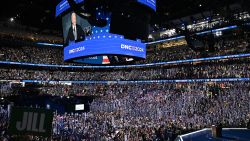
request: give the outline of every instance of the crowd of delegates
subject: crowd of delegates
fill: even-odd
[[[157,45],[160,47],[153,47],[152,46],[153,50],[147,52],[147,59],[142,61],[136,62],[140,64],[147,63],[167,61],[187,59],[204,57],[212,56],[225,55],[242,53],[249,52],[249,44],[250,40],[247,34],[243,36],[238,36],[228,37],[225,39],[218,39],[215,44],[216,52],[206,52],[205,55],[200,52],[196,52],[186,45],[179,46],[167,48],[165,49],[161,48],[161,45]],[[25,62],[32,63],[55,64],[67,64],[69,63],[64,63],[63,58],[63,48],[55,47],[40,47],[22,46],[18,47],[4,46],[0,46],[0,61],[10,61]],[[70,64],[73,65],[78,65],[76,64]]]
[[[18,47],[0,47],[0,60],[9,61],[22,62],[33,63],[52,64],[62,64],[63,60],[63,50],[64,49],[55,47],[56,48],[48,47],[35,47],[22,46]]]
[[[91,102],[90,112],[81,114],[73,114],[55,115],[53,124],[54,126],[53,133],[56,135],[64,135],[65,137],[78,138],[83,138],[87,140],[123,140],[127,141],[154,140],[173,140],[179,134],[189,131],[196,130],[211,126],[213,124],[221,123],[225,127],[246,127],[246,125],[250,115],[250,107],[249,103],[250,97],[250,82],[223,82],[218,84],[208,83],[191,83],[169,84],[130,84],[126,85],[122,84],[114,84],[107,86],[100,91],[95,93],[103,96]]]
[[[8,112],[7,108],[3,106],[0,104],[0,140],[3,141],[3,139],[1,137],[6,135],[6,131],[8,124],[7,120],[8,122]]]
[[[128,84],[86,84],[56,83],[52,82],[48,84],[43,84],[39,89],[41,94],[47,94],[57,96],[86,96],[93,95],[98,96],[90,105],[90,112],[86,113],[76,113],[54,114],[53,123],[53,140],[60,140],[113,141],[127,141],[174,140],[177,135],[211,126],[211,125],[220,123],[225,127],[245,127],[250,117],[250,82],[221,82],[215,83],[211,82],[203,83],[174,83]],[[20,80],[24,79],[41,80],[142,80],[165,79],[213,78],[250,77],[248,62],[234,63],[229,63],[216,63],[212,64],[187,66],[150,68],[126,70],[98,71],[93,72],[89,71],[79,72],[80,71],[44,70],[37,70],[0,68],[0,80]],[[0,60],[11,61],[50,64],[63,64],[63,48],[35,47],[24,46],[18,47],[6,47],[0,46]],[[195,52],[187,46],[178,46],[178,47],[156,50],[149,52],[147,60],[139,63],[148,63],[175,60],[197,58],[202,57],[203,54]],[[249,37],[223,40],[216,42],[215,47],[221,51],[208,53],[206,56],[215,56],[249,52]],[[0,108],[0,125],[1,137],[6,137],[6,131],[8,118],[7,112],[4,108]],[[0,88],[10,91],[8,84],[2,83]]]
[[[145,68],[134,69],[130,70],[123,69],[109,70],[94,70],[84,71],[80,70],[76,71],[58,70],[34,70],[20,69],[4,68],[0,69],[0,79],[5,80],[45,80],[43,81],[52,80],[112,80],[154,80],[177,79],[192,79],[215,78],[250,78],[250,71],[249,73],[250,67],[249,62],[250,60],[246,58],[247,59],[241,59],[233,61],[227,62],[219,61],[221,62],[214,62],[207,64],[187,65],[167,67]]]
[[[0,98],[5,97],[3,96],[8,96],[13,94],[13,91],[11,87],[10,82],[1,82],[0,80]]]
[[[87,88],[99,89],[99,91],[88,93],[91,95],[95,94],[100,96],[90,103],[90,112],[86,113],[72,113],[58,114],[55,112],[53,120],[53,140],[67,140],[78,141],[82,140],[89,141],[153,141],[172,141],[180,134],[209,127],[214,124],[222,124],[223,127],[245,127],[250,118],[250,82],[221,82],[215,83],[209,82],[207,83],[162,83],[144,84],[112,84],[108,85],[102,84],[99,85],[89,84],[78,85],[78,87],[85,88],[87,93]],[[4,124],[5,122],[0,123]]]

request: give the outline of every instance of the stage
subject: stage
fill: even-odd
[[[250,141],[250,129],[242,128],[223,128],[222,131],[222,137],[220,138],[216,138],[212,137],[212,133],[211,128],[208,128],[204,129],[190,133],[184,135],[180,135],[177,139],[176,141]]]

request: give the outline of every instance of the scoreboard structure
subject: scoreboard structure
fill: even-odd
[[[98,65],[121,64],[125,64],[146,58],[146,45],[142,42],[147,39],[149,32],[149,25],[151,16],[156,10],[156,0],[62,0],[56,7],[56,17],[61,17],[62,19],[64,42],[64,61],[69,62],[91,64]]]

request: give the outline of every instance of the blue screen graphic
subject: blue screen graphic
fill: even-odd
[[[92,29],[92,34],[105,33],[109,33],[110,29],[111,15],[111,13],[109,12],[105,12],[101,10],[100,11],[97,7],[96,11],[97,9],[96,14],[96,18],[99,19],[103,19],[107,21],[107,25],[104,27],[93,26]]]
[[[155,11],[156,11],[156,0],[137,0],[138,2],[150,7],[151,8]]]
[[[141,41],[136,41],[125,39],[120,35],[112,34],[108,33],[104,33],[102,34],[97,34],[89,37],[84,41],[76,43],[72,43],[68,46],[64,48],[64,60],[67,61],[81,57],[93,56],[94,58],[99,55],[121,55],[135,57],[145,59],[146,57],[146,46],[145,44],[140,42]]]
[[[70,7],[70,6],[67,0],[62,0],[56,7],[56,17],[63,13],[65,11],[69,9]],[[83,0],[75,0],[75,1],[77,4],[85,1]]]
[[[146,59],[146,45],[140,41],[131,40],[125,39],[122,35],[112,34],[110,33],[111,15],[113,13],[103,10],[103,7],[96,7],[96,20],[104,19],[108,23],[103,27],[99,27],[95,25],[90,24],[87,19],[82,18],[72,11],[62,17],[63,30],[64,36],[64,60],[72,62],[94,64],[112,64],[133,61],[136,59]],[[65,10],[69,9],[69,5],[67,0],[63,0],[57,7],[57,15],[59,15]],[[75,0],[77,3],[84,2],[84,0]],[[151,5],[148,3],[142,3],[144,4]]]
[[[65,11],[69,9],[70,7],[70,6],[67,0],[62,0],[56,7],[56,17],[63,13]],[[145,5],[149,7],[155,11],[156,11],[156,0],[137,0],[137,2],[138,2]],[[84,2],[84,0],[75,0],[76,3],[80,3]]]

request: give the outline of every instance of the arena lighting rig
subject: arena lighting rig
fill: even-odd
[[[56,6],[56,16],[62,18],[64,41],[64,61],[69,62],[95,64],[95,65],[112,64],[126,64],[130,62],[146,58],[146,46],[142,41],[147,39],[149,32],[149,24],[151,19],[151,15],[155,13],[156,9],[156,0],[63,0]]]

